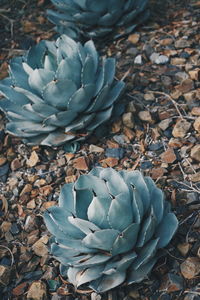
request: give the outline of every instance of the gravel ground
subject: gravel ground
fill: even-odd
[[[126,112],[111,125],[105,137],[100,139],[94,136],[81,145],[79,150],[74,154],[66,152],[63,148],[53,149],[46,147],[29,147],[23,144],[20,139],[4,133],[5,120],[4,113],[0,113],[0,289],[1,300],[45,299],[58,300],[120,300],[196,300],[200,299],[200,82],[200,42],[200,1],[168,1],[164,3],[151,1],[152,17],[145,25],[129,36],[101,48],[100,52],[117,58],[117,78],[123,78],[128,85],[122,100],[126,103]],[[78,176],[89,172],[93,166],[113,167],[117,170],[140,170],[146,175],[150,175],[164,192],[179,220],[180,225],[177,233],[154,268],[150,276],[140,284],[120,288],[104,295],[97,295],[88,291],[76,291],[59,275],[58,264],[48,253],[48,244],[49,234],[44,226],[42,214],[45,209],[57,203],[60,188],[63,184],[75,181]],[[2,36],[0,43],[0,80],[7,75],[8,60],[15,55],[21,54],[33,44],[42,39],[53,38],[55,33],[45,17],[45,10],[50,4],[46,1],[16,1],[12,0],[8,2],[3,0],[0,11],[1,21],[0,32]]]

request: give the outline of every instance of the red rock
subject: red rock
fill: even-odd
[[[88,170],[88,166],[86,160],[87,159],[83,156],[79,157],[73,160],[73,164],[74,168],[76,168],[78,170],[86,170],[84,171]]]
[[[22,163],[21,162],[18,158],[15,158],[11,163],[11,170],[14,171],[22,167]]]
[[[167,149],[163,154],[162,152],[161,157],[162,161],[164,161],[166,163],[172,163],[176,160],[176,156],[173,149],[171,148]]]
[[[45,202],[44,202],[42,206],[42,210],[44,210],[48,209],[48,208],[53,206],[56,205],[57,202],[55,201],[47,201]]]
[[[6,163],[7,159],[6,157],[2,156],[0,156],[0,166],[4,165]]]
[[[119,148],[119,144],[110,140],[107,140],[106,145],[107,143],[108,148]]]
[[[105,159],[100,161],[101,165],[106,168],[107,167],[113,167],[117,165],[118,165],[119,161],[117,158],[116,158],[109,157]]]
[[[39,188],[39,193],[40,193],[45,196],[47,196],[51,193],[53,188],[52,187],[51,185],[46,185]]]
[[[159,40],[159,44],[163,46],[171,45],[173,43],[173,39],[171,38],[164,38],[166,39]]]
[[[28,283],[26,282],[24,282],[22,283],[17,286],[12,290],[12,294],[15,296],[18,296],[23,295],[28,285]]]
[[[123,132],[125,135],[129,140],[130,142],[135,136],[135,135],[134,131],[129,128],[125,126],[123,128]]]
[[[164,174],[165,173],[165,169],[161,167],[157,167],[159,168],[153,168],[152,171],[152,178],[155,179],[161,178]]]

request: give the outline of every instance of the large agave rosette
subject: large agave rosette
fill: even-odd
[[[129,33],[134,30],[137,25],[145,21],[149,14],[146,8],[149,0],[79,0],[51,0],[58,11],[48,10],[48,17],[50,21],[56,25],[56,30],[61,33],[64,33],[75,39],[79,39],[83,37],[88,38],[100,38],[106,36],[115,32],[114,38],[122,35],[118,33],[120,27],[124,29],[123,33]]]
[[[25,143],[32,145],[38,144],[52,146],[58,146],[73,141],[84,139],[89,135],[100,125],[106,121],[111,117],[115,105],[124,87],[124,82],[115,80],[115,59],[109,58],[100,60],[98,54],[92,41],[88,41],[83,46],[65,35],[61,35],[56,42],[43,41],[31,48],[25,56],[14,58],[11,62],[9,68],[10,76],[0,82],[0,92],[5,98],[0,101],[0,107],[6,114],[9,121],[6,128],[8,132],[19,137],[23,138]]]
[[[60,270],[63,276],[67,276],[69,281],[76,287],[86,284],[95,291],[104,292],[124,283],[129,284],[142,281],[152,269],[158,258],[158,250],[168,244],[176,231],[178,224],[177,218],[170,210],[170,204],[164,200],[163,192],[156,186],[150,177],[143,177],[139,171],[122,171],[118,172],[111,168],[94,168],[89,174],[80,176],[74,184],[65,184],[61,191],[59,199],[59,206],[51,207],[45,212],[44,219],[48,229],[53,236],[51,240],[51,253],[61,264]]]

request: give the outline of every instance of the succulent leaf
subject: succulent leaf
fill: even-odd
[[[0,109],[3,110],[8,117],[7,131],[22,138],[24,142],[30,145],[37,145],[39,144],[54,147],[68,144],[70,149],[71,144],[85,139],[111,118],[115,111],[114,109],[124,88],[124,83],[114,79],[115,75],[115,60],[111,58],[100,59],[92,40],[87,41],[84,45],[76,42],[66,35],[61,35],[55,42],[43,41],[33,47],[22,57],[13,58],[10,63],[9,70],[9,77],[1,81],[0,86],[0,92],[5,99],[0,100]],[[77,3],[72,4],[72,11],[82,7]],[[63,3],[60,7],[67,9],[69,8],[67,3]],[[59,1],[54,1],[55,5]],[[88,2],[85,3],[87,8]]]
[[[111,168],[106,169],[98,167],[91,170],[89,174],[80,176],[76,182],[64,185],[59,198],[59,207],[51,207],[43,216],[48,229],[54,237],[51,242],[51,253],[61,264],[61,271],[75,287],[81,287],[85,284],[97,292],[102,293],[120,285],[140,282],[148,275],[159,257],[159,249],[165,247],[170,241],[177,230],[178,224],[176,217],[171,211],[170,205],[164,199],[163,193],[149,177],[145,177],[138,171],[122,171],[118,172]]]
[[[72,39],[91,38],[100,38],[107,37],[110,32],[114,31],[113,37],[117,38],[121,36],[120,29],[122,27],[124,32],[130,32],[130,29],[135,29],[135,27],[145,21],[149,17],[149,12],[147,8],[148,0],[103,0],[99,1],[95,0],[89,0],[85,1],[81,0],[72,0],[69,4],[69,1],[56,0],[51,0],[57,11],[49,10],[47,12],[49,20],[56,25],[56,32],[68,34]]]

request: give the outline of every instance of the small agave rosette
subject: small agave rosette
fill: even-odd
[[[43,216],[48,229],[53,236],[51,240],[51,254],[61,263],[60,270],[62,275],[67,276],[69,281],[76,287],[86,284],[97,292],[104,292],[124,283],[128,284],[141,282],[152,269],[158,258],[158,250],[166,246],[172,238],[178,226],[177,218],[170,210],[170,204],[164,200],[163,192],[156,186],[150,177],[143,177],[139,171],[122,171],[118,172],[111,168],[94,168],[89,174],[80,176],[74,184],[65,184],[61,191],[59,199],[59,206],[49,208]]]
[[[122,34],[117,33],[120,28],[124,29],[123,33],[127,34],[134,30],[137,25],[145,21],[149,17],[149,12],[147,9],[148,0],[73,0],[51,0],[58,11],[50,10],[47,11],[49,20],[56,25],[56,31],[66,34],[74,39],[87,38],[91,38],[95,39],[104,37],[116,32],[114,36],[116,38],[120,37]]]
[[[113,113],[114,108],[119,97],[124,87],[124,82],[115,80],[115,60],[112,58],[105,58],[101,60],[92,41],[88,41],[83,46],[65,35],[62,35],[54,42],[43,41],[30,49],[27,54],[22,57],[18,57],[13,59],[10,64],[9,69],[10,76],[0,82],[0,92],[5,98],[0,100],[0,107],[6,114],[9,121],[6,128],[8,132],[19,137],[23,138],[24,142],[30,145],[37,145],[58,146],[63,144],[85,139],[98,127],[109,119]]]

